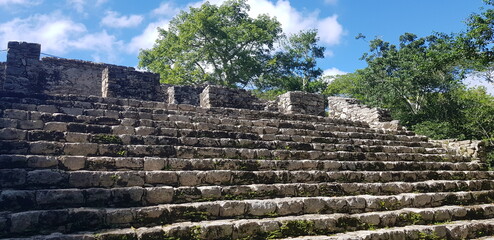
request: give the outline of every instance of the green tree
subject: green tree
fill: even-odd
[[[490,8],[487,8],[480,13],[472,13],[466,21],[467,28],[467,32],[457,34],[456,44],[459,51],[464,55],[466,67],[479,71],[483,71],[492,69],[492,64],[494,60],[494,9]],[[494,4],[494,0],[484,0],[487,6],[488,7],[492,7]],[[488,78],[487,80],[492,82],[494,79]]]
[[[274,48],[274,44],[281,36],[281,27],[278,21],[265,15],[260,15],[255,19],[248,16],[249,7],[244,0],[230,0],[225,2],[220,6],[213,5],[207,2],[198,8],[191,7],[189,12],[183,11],[171,20],[168,29],[159,29],[160,34],[153,48],[148,50],[142,50],[139,55],[139,66],[161,74],[161,82],[176,84],[185,84],[200,83],[208,81],[217,84],[233,87],[243,87],[255,81],[265,73],[270,60],[270,53]]]
[[[443,118],[447,109],[440,111],[430,109],[434,106],[434,99],[448,97],[448,92],[458,87],[463,76],[456,66],[459,56],[451,49],[452,36],[438,34],[420,38],[410,33],[406,33],[400,37],[400,42],[398,46],[379,39],[370,40],[370,52],[363,55],[362,59],[366,60],[368,67],[356,72],[358,79],[355,83],[354,94],[368,104],[387,108],[391,110],[394,116],[408,124],[413,124],[424,119],[435,118],[439,119]]]
[[[307,31],[302,31],[298,34],[291,35],[290,37],[284,39],[281,44],[283,48],[282,51],[277,52],[274,57],[278,63],[278,69],[281,73],[279,79],[279,83],[284,89],[291,90],[314,91],[317,89],[310,89],[310,84],[315,82],[321,76],[323,71],[317,65],[317,59],[324,57],[325,48],[317,45],[319,39],[317,36],[317,30],[309,30]],[[292,83],[291,86],[286,86],[288,83]]]

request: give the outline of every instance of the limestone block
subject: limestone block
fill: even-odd
[[[0,140],[22,140],[26,139],[26,131],[21,130],[12,128],[2,128],[4,129],[0,129]]]
[[[177,173],[178,177],[180,186],[195,186],[200,185],[203,181],[202,176],[203,178],[203,175],[199,175],[199,172],[197,171],[180,171],[178,172]]]
[[[225,221],[215,221],[213,222],[208,222],[204,224],[201,225],[201,229],[200,233],[199,238],[204,239],[218,239],[225,238],[223,239],[229,238],[232,236],[233,232],[233,224],[229,222]]]
[[[15,233],[21,233],[25,232],[34,231],[38,229],[39,225],[39,219],[41,212],[39,211],[31,211],[29,212],[25,212],[15,213],[11,215],[10,220],[11,221],[10,228],[10,232]]]
[[[137,203],[141,203],[141,199],[143,198],[145,190],[143,188],[139,187],[132,187],[128,188],[115,188],[111,189],[112,198],[114,203],[121,203],[128,204]]]
[[[50,205],[55,206],[59,205],[72,206],[76,206],[84,203],[84,196],[82,190],[72,189],[58,189],[56,190],[40,190],[36,192],[36,200],[37,204],[42,205]]]
[[[56,186],[64,182],[66,182],[68,176],[62,172],[61,171],[53,170],[36,170],[28,172],[27,177],[27,182],[28,184],[32,184],[37,186],[39,185],[43,185]]]
[[[304,200],[304,207],[303,212],[306,214],[315,214],[324,213],[324,211],[326,208],[326,203],[323,199],[319,198],[309,198]]]
[[[152,204],[160,204],[171,203],[173,200],[174,195],[174,191],[173,187],[161,186],[163,187],[158,187],[146,188],[145,200],[149,203]]]
[[[111,197],[111,191],[107,189],[95,188],[91,188],[89,189],[85,189],[84,191],[86,195],[86,203],[90,206],[103,206],[107,204],[110,201]]]
[[[146,183],[153,184],[171,185],[173,186],[178,184],[178,177],[176,173],[177,172],[163,171],[153,171],[151,172],[146,172]]]
[[[245,202],[237,201],[223,201],[219,202],[220,206],[220,210],[219,215],[222,217],[231,217],[240,216],[244,215],[247,209]]]
[[[129,209],[109,209],[107,210],[106,211],[106,223],[109,225],[119,225],[126,224],[130,223],[134,221],[134,216],[131,210]]]
[[[198,187],[201,193],[201,198],[206,199],[218,199],[220,198],[222,193],[221,194],[222,188],[219,186],[201,186],[203,187]]]
[[[275,213],[277,212],[276,210],[277,206],[274,202],[268,201],[262,201],[255,200],[251,201],[246,201],[247,207],[246,214],[254,216],[263,216]]]
[[[27,160],[27,163],[28,167],[35,168],[47,168],[54,167],[58,165],[58,160],[53,156],[29,156]]]
[[[60,156],[59,158],[62,165],[69,170],[77,170],[85,168],[86,158],[87,157],[79,156]]]
[[[281,216],[290,215],[296,215],[301,214],[303,213],[304,205],[304,200],[291,199],[289,200],[284,200],[276,201],[276,204],[277,208],[276,213]]]
[[[321,115],[321,116],[325,114],[325,101],[323,95],[309,93],[298,91],[288,92],[279,96],[278,99],[278,108],[280,112],[288,114],[300,114],[317,115]]]
[[[85,156],[96,155],[96,154],[98,150],[98,144],[94,143],[66,143],[64,149],[64,153],[68,155],[74,155]]]

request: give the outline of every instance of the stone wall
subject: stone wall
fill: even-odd
[[[468,157],[475,159],[486,160],[488,152],[494,150],[486,146],[485,142],[478,140],[467,140],[445,139],[439,140],[430,140],[434,142],[441,144],[443,148],[449,149],[452,153]]]
[[[26,93],[63,94],[74,94],[88,96],[92,95],[97,96],[103,96],[103,89],[107,96],[133,98],[145,100],[155,100],[162,101],[164,95],[160,88],[159,79],[159,75],[155,74],[135,71],[135,68],[70,59],[52,58],[54,57],[39,59],[41,48],[40,44],[21,42],[8,42],[7,62],[0,64],[0,71],[5,65],[4,78],[0,78],[0,90]],[[106,78],[107,84],[104,88],[102,84],[103,78],[103,70],[111,68],[110,78]]]
[[[259,99],[255,97],[249,92],[245,90],[241,89],[235,89],[219,86],[214,85],[206,86],[200,95],[200,106],[206,108],[216,107],[235,108],[246,109],[261,110],[265,108],[265,104]]]
[[[88,96],[91,95],[102,96],[101,90],[102,88],[102,74],[103,70],[112,65],[79,60],[54,58],[50,57],[41,59],[40,80],[43,82],[41,92],[48,94],[76,94]]]
[[[41,44],[21,42],[8,42],[8,50],[5,71],[5,80],[3,84],[3,89],[6,91],[13,91],[26,93],[35,92],[39,89],[40,85],[38,81],[39,60],[41,48]]]
[[[173,104],[187,104],[197,106],[201,105],[200,104],[200,97],[199,97],[202,91],[204,90],[205,86],[170,86],[167,91],[168,97],[168,103]]]
[[[159,80],[160,76],[157,74],[146,72],[137,72],[134,68],[124,67],[117,67],[111,66],[104,69],[102,73],[101,87],[102,97],[128,98],[132,98],[144,100],[162,100]]]
[[[291,114],[296,114],[294,113],[303,114],[316,115],[323,116],[325,113],[325,107],[324,96],[317,94],[309,93],[298,91],[288,92],[279,96],[278,99],[278,107],[279,111],[284,113]]]
[[[394,130],[404,129],[399,123],[399,121],[392,119],[389,111],[385,109],[376,108],[372,108],[368,106],[361,104],[357,99],[340,97],[328,97],[329,116],[331,117],[345,119],[355,121],[365,122],[369,124],[369,126],[379,128]]]

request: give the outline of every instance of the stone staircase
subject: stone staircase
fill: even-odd
[[[366,123],[318,116],[229,108],[205,108],[182,104],[166,104],[162,102],[88,96],[28,94],[0,92],[0,238],[61,239],[346,239],[478,239],[494,235],[494,172],[487,171],[487,165],[464,156],[456,155],[423,137],[404,130],[387,130],[372,128]]]

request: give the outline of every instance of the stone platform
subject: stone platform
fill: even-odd
[[[392,239],[425,239],[419,236],[434,236],[450,239],[463,239],[494,234],[494,172],[487,171],[484,163],[459,155],[453,155],[439,145],[405,130],[383,130],[371,128],[365,123],[310,115],[290,114],[245,109],[211,108],[127,99],[77,96],[29,95],[2,92],[0,99],[0,238],[61,239],[257,239],[297,237],[301,239]]]
[[[329,99],[330,117],[319,116],[325,105],[324,98],[299,92],[285,94],[277,103],[265,109],[266,103],[254,98],[246,91],[215,86],[185,87],[160,86],[155,75],[117,66],[95,65],[84,71],[87,82],[99,84],[94,97],[83,91],[76,95],[72,92],[83,84],[59,93],[59,88],[33,88],[33,82],[71,82],[74,76],[63,76],[68,64],[57,70],[60,74],[45,74],[52,69],[46,60],[39,61],[33,51],[40,51],[34,44],[17,50],[25,44],[12,44],[11,59],[0,66],[7,69],[1,82],[5,91],[0,91],[0,239],[124,239],[128,240],[173,239],[410,239],[487,239],[494,236],[494,174],[484,162],[452,150],[380,117],[358,120],[359,107],[347,107],[348,99]],[[381,110],[365,110],[365,116],[376,116]],[[142,79],[147,87],[138,88]],[[129,81],[132,88],[122,89]],[[308,99],[312,99],[310,104],[301,104]],[[230,94],[235,100],[228,103]]]

